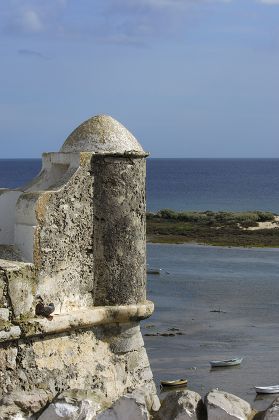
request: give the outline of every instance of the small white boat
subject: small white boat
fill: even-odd
[[[243,359],[244,358],[234,358],[232,359],[222,360],[218,360],[210,361],[211,368],[212,367],[228,367],[233,366],[240,365]]]
[[[279,385],[275,385],[273,386],[267,386],[263,387],[257,386],[253,387],[255,388],[256,393],[261,394],[272,394],[279,393]]]

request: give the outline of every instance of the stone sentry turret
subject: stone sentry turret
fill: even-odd
[[[108,404],[130,390],[144,386],[151,393],[155,393],[154,383],[139,327],[139,321],[150,316],[153,311],[153,303],[146,300],[145,198],[145,162],[147,154],[130,132],[113,118],[102,115],[87,120],[72,132],[58,153],[44,153],[41,173],[24,188],[12,190],[0,189],[0,266],[0,419],[10,418],[18,413],[27,416],[37,413],[57,395],[67,391],[93,393]]]

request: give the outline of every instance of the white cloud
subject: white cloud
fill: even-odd
[[[162,9],[169,8],[175,10],[184,8],[197,3],[211,3],[215,2],[224,3],[228,3],[233,0],[121,0],[115,4],[116,8],[119,4],[124,5],[129,8],[140,9],[138,8],[146,7],[152,9]]]
[[[58,5],[62,7],[66,7],[67,5],[68,0],[56,0]]]
[[[181,7],[185,7],[188,2],[189,1],[181,0],[142,0],[142,2],[141,3],[145,5],[153,8],[157,8],[174,7],[174,8]],[[134,3],[138,3],[137,1]]]
[[[18,19],[19,26],[26,32],[30,32],[34,33],[43,31],[44,27],[44,26],[38,14],[38,13],[33,10],[24,10],[22,14]]]
[[[260,3],[270,5],[279,5],[279,0],[258,0]]]
[[[102,5],[100,15],[101,25],[97,26],[98,39],[111,43],[127,45],[148,46],[151,39],[165,38],[182,32],[186,26],[191,25],[192,20],[199,12],[202,7],[206,5],[206,10],[215,3],[224,4],[229,3],[234,0],[99,0]]]
[[[143,3],[150,6],[157,7],[166,7],[164,6],[171,7],[184,6],[190,4],[194,4],[198,2],[229,2],[232,0],[142,0],[142,4]],[[135,0],[136,4],[137,3],[139,1]]]
[[[68,0],[11,0],[8,2],[0,2],[0,29],[6,33],[14,35],[15,34],[38,34],[43,32],[48,33],[46,32],[53,33],[58,32],[60,25],[59,20],[66,9]]]
[[[145,46],[145,45],[142,41],[137,39],[136,37],[132,37],[125,34],[112,34],[114,35],[109,35],[101,37],[98,37],[97,40],[99,43],[108,44],[121,45],[132,46],[142,48],[146,47]]]
[[[14,36],[58,36],[64,39],[91,37],[97,41],[119,44],[145,46],[150,38],[164,36],[178,32],[191,22],[192,16],[196,17],[204,5],[207,11],[214,4],[227,4],[235,0],[83,0],[84,3],[72,0],[10,0],[6,2],[0,0],[0,32]],[[253,0],[257,2],[267,3],[274,2],[279,3],[279,0]]]

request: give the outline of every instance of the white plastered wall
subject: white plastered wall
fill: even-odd
[[[22,193],[22,191],[4,189],[0,189],[0,244],[10,245],[14,243],[14,237],[15,215],[16,203],[19,197]]]
[[[35,212],[36,204],[39,197],[44,191],[51,190],[57,190],[63,186],[76,168],[79,166],[79,153],[47,153],[43,155],[43,164],[42,169],[38,176],[25,186],[23,190],[18,190],[0,189],[0,244],[9,245],[16,245],[27,260],[33,262],[34,235],[37,223]]]
[[[34,232],[37,224],[35,212],[36,203],[38,198],[39,198],[39,194],[29,193],[23,193],[20,197],[17,202],[16,209],[16,214],[14,230],[15,230],[15,239],[14,244],[18,247],[22,254],[28,261],[33,262],[33,254]]]
[[[29,184],[24,187],[24,191],[18,200],[16,206],[16,213],[14,230],[15,232],[15,238],[14,243],[21,252],[24,258],[33,263],[34,237],[37,224],[36,213],[36,209],[37,201],[44,192],[49,190],[52,191],[59,190],[71,175],[71,167],[75,168],[79,166],[79,154],[51,153],[47,153],[43,155],[43,165],[42,170],[38,176],[32,180]]]

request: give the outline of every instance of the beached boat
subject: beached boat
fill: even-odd
[[[210,361],[211,368],[212,367],[227,367],[240,365],[243,359],[244,358],[235,358],[231,359],[223,360],[218,360]]]
[[[264,386],[266,387],[259,386],[254,386],[256,393],[261,394],[272,394],[279,393],[279,385],[276,385],[272,386]]]
[[[161,386],[164,387],[177,387],[186,386],[188,382],[186,379],[180,379],[178,380],[162,380],[161,382]]]

